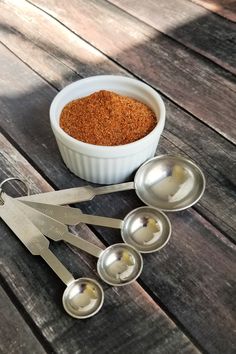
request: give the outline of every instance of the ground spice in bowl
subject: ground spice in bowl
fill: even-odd
[[[60,127],[69,135],[76,139],[87,143],[96,145],[113,146],[127,144],[133,142],[142,138],[153,130],[157,123],[157,118],[153,111],[146,105],[138,100],[109,91],[102,90],[85,97],[74,100],[67,104],[63,109],[60,116]]]

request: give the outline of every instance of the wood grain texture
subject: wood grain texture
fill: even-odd
[[[105,302],[101,312],[91,319],[83,321],[74,320],[67,315],[62,308],[61,299],[64,288],[62,284],[39,257],[33,257],[16,238],[2,221],[0,227],[1,248],[0,252],[1,264],[1,274],[24,308],[28,315],[56,353],[121,353],[125,351],[139,353],[168,353],[176,353],[176,349],[182,353],[198,353],[198,351],[186,337],[165,314],[159,307],[137,283],[123,288],[112,288],[102,284],[105,291]],[[53,190],[28,163],[8,142],[2,135],[0,141],[1,152],[0,157],[1,170],[0,175],[1,180],[7,176],[15,176],[26,179],[31,186],[32,192]],[[96,260],[63,243],[56,244],[52,242],[50,247],[59,258],[72,272],[76,277],[87,276],[98,279],[96,272]],[[86,225],[81,225],[76,230],[84,237],[97,244],[103,246]],[[14,193],[23,193],[16,184]]]
[[[234,22],[236,22],[236,4],[235,0],[192,0],[193,2],[202,6],[209,10],[214,12]]]
[[[66,78],[69,80],[75,80],[79,75],[86,76],[90,75],[107,74],[121,74],[125,71],[114,64],[104,55],[80,38],[62,26],[56,21],[52,21],[50,18],[30,4],[24,1],[11,2],[5,1],[0,4],[1,14],[0,30],[2,34],[1,39],[4,43],[7,38],[14,44],[15,49],[15,53],[25,53],[25,60],[30,67],[37,65],[38,73],[54,85],[63,84],[62,78],[68,73],[67,66],[71,68],[71,77]],[[57,70],[53,69],[56,60]],[[63,42],[63,51],[61,50]],[[46,65],[47,71],[44,70]],[[37,46],[33,45],[37,42]]]
[[[45,354],[46,352],[42,346],[36,338],[32,333],[31,330],[19,313],[5,292],[1,286],[0,288],[0,317],[1,321],[0,342],[0,352],[4,354],[32,354],[30,353],[39,354]]]
[[[218,134],[196,119],[179,108],[174,104],[166,99],[167,116],[166,127],[163,134],[163,145],[159,146],[164,151],[185,154],[196,161],[203,168],[207,178],[207,189],[204,196],[196,208],[232,239],[236,240],[236,207],[234,201],[236,197],[235,177],[236,161],[236,148]],[[31,38],[34,31],[35,25],[31,26],[31,22],[24,22],[23,14],[18,12],[19,19],[15,16],[11,21],[11,27],[5,23],[3,39],[4,44],[29,66],[43,77],[56,88],[60,89],[78,77],[93,75],[96,69],[88,63],[83,65],[77,64],[83,62],[83,57],[90,56],[86,46],[83,51],[78,50],[71,59],[69,52],[64,53],[64,41],[69,37],[68,30],[57,24],[57,22],[49,19],[49,23],[41,29],[40,41],[32,42]],[[45,51],[42,46],[42,41],[47,39],[47,32],[51,33],[51,40],[57,43],[57,53],[62,52],[56,58],[53,47],[50,51]],[[122,68],[107,59],[104,59],[109,72],[113,72],[117,74],[128,75]],[[49,122],[45,122],[45,131],[41,136],[44,146],[48,146],[48,141],[52,140],[48,136]],[[16,118],[11,130],[12,137],[18,139],[16,133],[19,129],[20,122]],[[31,128],[31,114],[25,111],[25,125],[30,125],[26,130]],[[2,24],[5,18],[10,17],[10,12],[5,9],[4,14],[0,13],[0,20]],[[38,145],[35,152],[33,148],[35,158],[38,162],[40,154]],[[31,16],[33,23],[37,23],[36,11]],[[75,35],[71,34],[70,42],[76,42]],[[18,86],[19,96],[22,91],[22,82]],[[50,95],[45,108],[48,109],[50,102]],[[39,63],[35,55],[36,51],[40,58]],[[23,29],[24,35],[17,31]],[[3,125],[8,132],[9,127]],[[23,133],[22,142],[26,138]],[[6,65],[6,61],[3,61],[2,66]],[[5,94],[5,88],[3,88],[3,97]],[[10,77],[9,86],[12,81]],[[58,57],[63,58],[58,61]]]
[[[103,0],[92,1],[72,0],[65,9],[63,1],[34,0],[33,3],[41,7],[77,34],[137,76],[156,88],[179,105],[222,134],[230,140],[236,143],[236,127],[234,123],[236,103],[235,97],[236,87],[236,81],[233,75],[210,62],[168,37],[107,2]],[[33,9],[24,6],[24,11]],[[17,1],[17,6],[21,6],[21,1]]]
[[[199,346],[211,353],[233,353],[235,349],[235,340],[233,330],[235,323],[235,317],[233,303],[235,287],[235,272],[234,268],[235,248],[224,236],[193,210],[170,215],[173,227],[173,236],[168,246],[158,253],[145,257],[145,275],[141,277],[142,283],[183,327],[191,337],[195,339]],[[7,121],[8,132],[25,154],[29,154],[26,147],[30,146],[30,157],[34,164],[58,188],[82,185],[86,183],[73,175],[65,168],[60,159],[48,125],[48,116],[47,109],[50,101],[55,91],[5,49],[1,51],[2,67],[4,60],[7,64],[5,79],[13,77],[16,72],[18,77],[24,77],[24,82],[14,86],[11,92],[8,91],[9,102],[1,100],[2,113]],[[122,218],[132,209],[140,205],[140,201],[135,196],[134,192],[130,192],[96,197],[93,202],[81,203],[80,208],[85,212]],[[104,240],[109,244],[120,241],[118,230],[96,228]],[[62,246],[55,249],[60,257],[70,269],[76,269],[72,255],[63,258],[68,251]],[[160,152],[169,149],[174,152],[179,150],[168,139],[165,145],[160,145]],[[116,322],[111,325],[105,324],[104,332],[117,331]],[[121,302],[129,302],[131,298],[136,299],[132,288],[125,301],[122,297]],[[134,309],[127,309],[127,317],[122,313],[125,323]],[[89,271],[80,263],[81,272],[89,275]],[[108,320],[119,318],[119,311]],[[140,315],[135,313],[135,320],[142,321]],[[129,322],[126,328],[137,328]],[[110,300],[117,301],[113,292]],[[108,316],[107,312],[109,307],[105,307],[104,316]],[[91,331],[97,331],[96,327],[90,326]],[[153,349],[155,344],[150,344],[150,353]],[[122,348],[127,350],[130,341]],[[27,95],[22,95],[23,85]],[[82,335],[86,335],[86,329],[82,329]],[[47,290],[50,295],[50,289],[48,284]],[[56,314],[54,318],[57,323],[58,319]],[[101,322],[95,324],[100,328]],[[145,348],[139,346],[140,352]],[[27,92],[31,92],[29,100]],[[7,87],[11,87],[8,80]],[[40,279],[43,281],[44,273]],[[91,237],[86,233],[85,237]],[[118,326],[124,326],[123,322]],[[17,121],[15,118],[17,111]]]
[[[144,2],[138,2],[134,0],[109,0],[109,2],[115,5],[163,33],[208,58],[231,72],[236,73],[236,33],[234,24],[220,17],[189,1],[183,0],[161,0],[157,1],[153,0],[148,0]]]

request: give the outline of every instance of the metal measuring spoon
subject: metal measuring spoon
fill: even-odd
[[[167,216],[158,209],[146,206],[135,209],[128,214],[123,220],[112,218],[83,214],[80,209],[33,202],[25,201],[21,202],[43,213],[64,224],[71,225],[76,225],[82,222],[88,224],[117,228],[121,228],[121,235],[125,243],[129,244],[136,248],[140,253],[147,253],[156,252],[166,245],[169,240],[171,233],[171,225]]]
[[[72,275],[53,253],[49,250],[49,242],[47,239],[25,215],[17,206],[15,200],[4,193],[0,193],[1,195],[0,216],[11,229],[30,252],[34,255],[41,256],[58,277],[59,277],[66,286],[62,300],[65,311],[71,316],[78,319],[84,319],[94,316],[102,307],[104,300],[104,293],[102,288],[95,280],[88,278],[83,278],[75,279]]]
[[[82,201],[91,200],[97,195],[133,189],[135,189],[137,196],[147,205],[169,212],[183,210],[195,204],[200,199],[204,192],[205,188],[205,177],[199,167],[192,161],[182,156],[166,155],[162,155],[153,158],[144,163],[137,171],[133,182],[129,182],[120,184],[94,188],[90,186],[74,188],[58,191],[18,198],[24,200],[60,205],[71,204]]]
[[[94,256],[98,258],[97,267],[98,274],[104,282],[114,286],[119,286],[128,284],[137,279],[141,272],[143,267],[143,262],[141,254],[132,246],[122,243],[115,244],[108,247],[104,250],[97,246],[85,240],[78,236],[76,236],[68,231],[67,226],[19,201],[15,200],[18,206],[45,236],[55,241],[63,240]]]
[[[68,314],[75,318],[82,319],[88,318],[93,316],[98,313],[102,306],[104,301],[104,292],[100,284],[93,279],[89,278],[80,278],[75,280],[68,284],[63,294],[62,301],[64,308]]]
[[[121,235],[124,242],[129,244],[136,248],[139,252],[144,253],[150,253],[158,251],[164,247],[170,239],[171,233],[171,225],[169,220],[167,216],[159,210],[155,208],[145,206],[133,210],[125,217],[123,221],[123,225],[121,229]]]

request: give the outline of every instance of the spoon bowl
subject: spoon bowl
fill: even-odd
[[[143,262],[142,258],[140,254],[134,247],[127,244],[120,243],[109,246],[105,249],[101,254],[98,260],[97,267],[98,272],[102,280],[107,283],[113,286],[119,286],[126,285],[132,282],[137,279],[141,272],[143,267]]]
[[[80,278],[71,282],[67,287],[64,292],[62,300],[65,311],[71,316],[78,319],[83,319],[91,317],[95,315],[101,308],[103,304],[104,300],[104,293],[102,287],[95,280],[88,278]]]
[[[126,216],[123,222],[123,226],[121,230],[121,235],[125,243],[131,245],[141,253],[150,253],[158,251],[166,245],[170,238],[171,232],[171,225],[169,220],[166,215],[159,210],[148,206],[144,206],[133,210]]]
[[[199,167],[192,161],[181,156],[166,155],[162,155],[149,160],[140,167],[136,173],[134,182],[137,195],[145,204],[162,210],[171,212],[183,210],[193,205],[200,199],[204,192],[205,188],[205,178]]]

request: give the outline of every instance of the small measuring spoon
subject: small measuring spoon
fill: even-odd
[[[133,189],[135,189],[137,195],[146,205],[170,212],[183,210],[195,204],[200,199],[204,192],[205,188],[205,177],[199,167],[192,161],[182,156],[166,155],[162,155],[153,158],[144,163],[137,171],[135,175],[134,182],[130,182],[113,185],[94,188],[90,186],[74,188],[23,197],[18,199],[60,205],[71,204],[92,199],[97,195]]]
[[[83,278],[75,279],[72,275],[53,253],[49,250],[49,242],[47,239],[35,226],[16,205],[15,200],[4,193],[0,193],[1,195],[0,216],[30,252],[34,255],[41,256],[58,277],[59,277],[66,286],[62,300],[65,311],[71,316],[78,319],[84,319],[94,316],[102,307],[104,300],[104,293],[102,287],[95,280],[88,278]]]
[[[135,209],[128,214],[123,220],[105,217],[83,214],[80,209],[33,202],[25,201],[21,202],[43,213],[64,224],[71,225],[76,225],[82,222],[88,224],[117,228],[121,228],[121,235],[124,242],[133,246],[141,253],[147,253],[156,252],[166,245],[169,240],[171,233],[171,225],[167,216],[158,209],[146,206]]]
[[[104,250],[97,246],[69,232],[66,225],[32,208],[25,204],[20,202],[15,199],[16,204],[45,236],[55,241],[63,240],[92,255],[98,258],[97,267],[98,274],[104,282],[114,286],[119,286],[128,284],[137,279],[141,272],[143,267],[143,262],[141,254],[132,246],[122,243],[114,244],[108,247]]]

